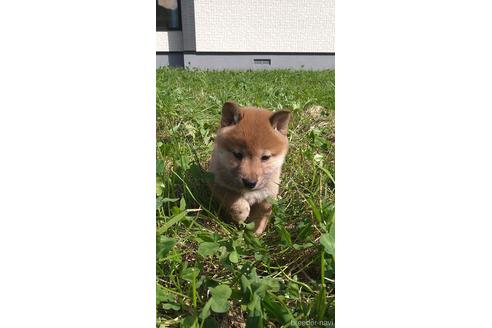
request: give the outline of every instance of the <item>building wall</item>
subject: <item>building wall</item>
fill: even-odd
[[[157,31],[156,34],[156,52],[183,52],[183,35],[182,31]]]
[[[282,68],[305,69],[333,69],[335,64],[334,27],[334,0],[185,0],[181,0],[182,31],[156,32],[157,48],[157,66],[183,66],[189,68],[214,69],[277,69]]]
[[[194,0],[195,33],[196,52],[268,52],[331,53],[335,52],[334,41],[334,0],[202,0]],[[183,3],[193,0],[182,0]]]

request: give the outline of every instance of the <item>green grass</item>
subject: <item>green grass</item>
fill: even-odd
[[[295,327],[298,320],[334,321],[334,262],[334,189],[334,71],[282,71],[215,72],[165,68],[157,70],[157,186],[156,190],[157,252],[157,327]],[[221,220],[217,215],[217,205],[211,198],[205,182],[209,177],[203,170],[210,156],[223,102],[232,100],[243,106],[249,105],[276,110],[284,108],[292,111],[293,115],[289,127],[290,148],[283,169],[281,189],[266,233],[259,238],[253,236],[250,226],[238,226]]]

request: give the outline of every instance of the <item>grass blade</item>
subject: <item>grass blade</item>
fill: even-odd
[[[160,227],[157,231],[157,235],[160,235],[164,233],[172,226],[180,221],[184,218],[185,218],[187,213],[188,212],[184,211],[173,216]]]

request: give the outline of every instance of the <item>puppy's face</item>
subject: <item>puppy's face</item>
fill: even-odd
[[[218,171],[219,179],[230,187],[239,190],[257,190],[263,188],[281,168],[288,149],[287,128],[291,113],[285,109],[274,113],[266,110],[251,107],[241,108],[234,103],[228,102],[223,106],[221,125],[217,135],[215,156],[217,156]]]

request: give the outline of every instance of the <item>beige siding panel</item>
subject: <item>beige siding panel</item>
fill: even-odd
[[[183,39],[181,31],[166,31],[162,32],[156,32],[156,52],[168,52],[183,51]]]
[[[203,52],[335,52],[334,41],[335,28],[334,7],[334,0],[194,0],[196,44],[196,51]]]

